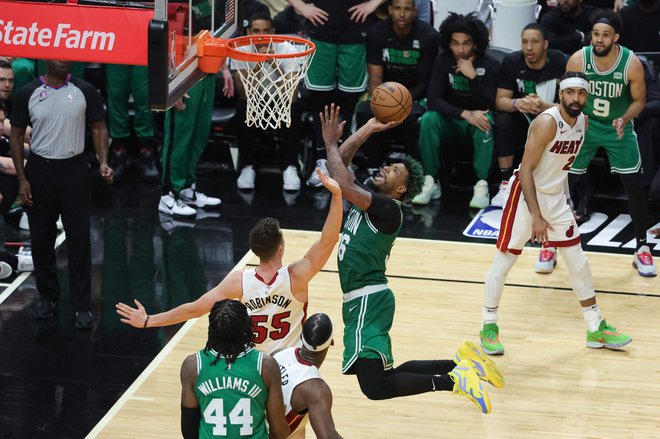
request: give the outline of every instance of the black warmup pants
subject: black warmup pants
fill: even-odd
[[[43,299],[60,300],[60,288],[57,272],[56,255],[54,247],[57,235],[56,221],[61,214],[67,241],[70,295],[75,311],[86,311],[90,310],[91,290],[90,200],[89,189],[89,164],[84,154],[63,160],[47,159],[31,153],[26,166],[26,175],[31,186],[33,205],[27,210],[30,227],[35,278],[38,290]]]

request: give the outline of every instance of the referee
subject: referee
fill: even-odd
[[[93,142],[100,164],[100,173],[107,183],[112,183],[113,171],[107,164],[108,146],[108,135],[101,98],[96,89],[88,83],[69,74],[69,62],[47,60],[45,74],[27,84],[19,90],[14,100],[10,145],[19,185],[19,192],[26,206],[30,227],[35,278],[40,299],[35,308],[35,319],[50,319],[59,308],[60,288],[57,273],[55,246],[57,232],[56,221],[61,214],[67,238],[70,293],[74,310],[74,325],[80,329],[91,329],[93,321],[90,310],[91,292],[90,200],[89,189],[89,164],[84,153],[86,121],[91,125]],[[23,144],[26,127],[32,125],[32,134],[27,165],[23,164]]]

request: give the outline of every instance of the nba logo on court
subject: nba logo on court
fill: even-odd
[[[498,239],[499,231],[502,213],[502,209],[498,207],[489,206],[479,212],[466,228],[463,232],[464,236],[475,238],[481,238]]]

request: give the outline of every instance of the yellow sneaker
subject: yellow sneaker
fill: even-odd
[[[454,358],[454,362],[458,364],[466,358],[472,366],[479,379],[487,382],[497,388],[502,388],[506,382],[498,366],[484,353],[482,349],[473,343],[466,340],[458,349]]]
[[[486,414],[490,413],[492,410],[490,399],[487,393],[483,388],[480,381],[468,360],[463,360],[448,374],[454,382],[453,393],[462,395],[468,398]]]

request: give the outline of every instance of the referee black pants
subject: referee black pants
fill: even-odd
[[[84,154],[63,160],[47,159],[31,153],[26,164],[26,176],[31,186],[33,205],[27,211],[30,227],[34,273],[38,290],[42,298],[55,301],[60,299],[60,288],[57,272],[56,255],[54,247],[57,235],[57,219],[61,214],[67,241],[69,282],[71,299],[75,311],[90,311],[91,289],[90,203],[89,194],[89,164]]]

